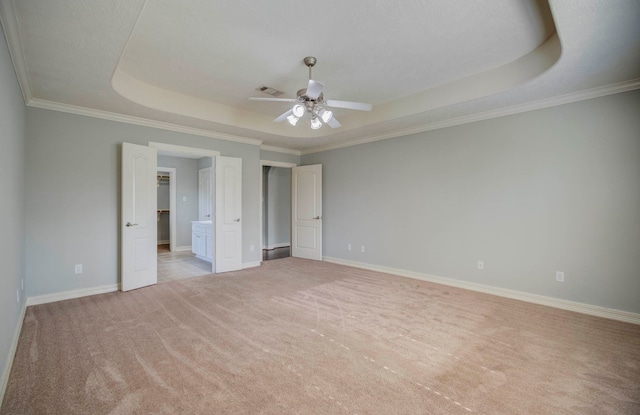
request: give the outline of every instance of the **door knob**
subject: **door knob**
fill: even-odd
[[[238,218],[233,221],[235,222],[240,222],[240,218]]]
[[[319,220],[322,218],[320,216],[316,216],[316,217],[311,218],[314,220]]]
[[[126,225],[127,227],[138,226],[138,224],[136,223],[127,222]]]

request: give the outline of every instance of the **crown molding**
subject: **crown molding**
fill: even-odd
[[[268,151],[276,152],[280,153],[291,154],[299,156],[302,154],[302,150],[298,150],[280,147],[265,145],[261,145],[260,148],[261,150]]]
[[[348,141],[337,144],[305,149],[301,151],[301,155],[305,155],[348,147],[429,131],[485,120],[542,109],[600,97],[640,89],[640,78],[622,82],[539,100],[498,109],[450,119],[426,124],[421,126],[408,128],[370,137]]]
[[[25,104],[29,102],[32,96],[28,74],[26,67],[23,47],[19,33],[19,21],[18,21],[13,0],[0,1],[0,21],[8,47],[9,52]]]
[[[263,143],[261,140],[254,139],[237,136],[206,130],[158,121],[111,112],[66,104],[46,100],[36,99],[32,99],[28,101],[27,106],[57,111],[118,122],[160,129],[182,133],[247,144],[259,146]]]

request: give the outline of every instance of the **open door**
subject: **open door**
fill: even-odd
[[[216,273],[238,270],[242,269],[242,159],[238,158],[217,156],[215,162],[215,241],[215,265]]]
[[[150,285],[157,284],[157,225],[156,221],[157,199],[156,191],[157,151],[153,148],[123,142],[122,155],[122,236],[121,252],[122,264],[121,274],[122,282],[121,286],[122,292]]]
[[[291,256],[317,260],[322,260],[322,165],[312,165],[308,166],[292,167],[292,247]]]

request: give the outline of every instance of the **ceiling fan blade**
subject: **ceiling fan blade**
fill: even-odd
[[[326,100],[326,105],[330,107],[342,108],[365,111],[372,111],[372,104],[355,102],[346,101],[332,100]]]
[[[292,109],[289,109],[289,110],[279,116],[272,121],[275,122],[281,122],[285,120],[288,116],[292,114]]]
[[[330,126],[332,128],[337,128],[341,127],[341,123],[334,118],[336,117],[332,117],[326,124]]]
[[[286,102],[290,103],[295,102],[299,102],[299,100],[298,99],[286,98],[277,98],[257,97],[249,97],[248,100],[257,101],[281,102]]]
[[[308,86],[306,92],[307,97],[308,97],[312,100],[316,100],[320,95],[321,94],[324,87],[324,84],[320,82],[312,80],[309,80]]]

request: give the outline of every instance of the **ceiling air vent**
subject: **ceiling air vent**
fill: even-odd
[[[284,94],[285,93],[276,89],[263,85],[257,88],[256,87],[256,91],[262,92],[269,95],[276,97],[280,96]]]

